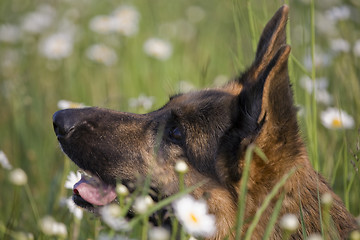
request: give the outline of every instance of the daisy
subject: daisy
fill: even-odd
[[[58,108],[60,109],[77,108],[82,108],[86,107],[83,103],[79,103],[66,100],[59,100],[57,104]]]
[[[109,66],[114,65],[117,61],[117,56],[114,50],[111,48],[103,44],[95,44],[88,48],[88,49],[86,52],[86,54],[89,59],[99,63],[101,63],[107,66]]]
[[[166,60],[171,57],[172,52],[172,48],[171,43],[162,39],[156,38],[150,38],[145,42],[143,47],[146,54],[154,58],[161,60]]]
[[[166,240],[170,239],[170,234],[168,230],[162,227],[154,227],[149,230],[149,240]]]
[[[344,5],[340,6],[334,7],[326,11],[326,15],[328,19],[335,21],[346,20],[350,18],[351,14],[351,10],[348,6]]]
[[[326,128],[333,129],[339,129],[343,128],[346,129],[350,129],[354,127],[354,121],[353,117],[348,114],[344,111],[336,108],[332,108],[330,107],[321,113],[321,119],[322,123]]]
[[[100,209],[100,214],[103,220],[108,226],[114,230],[119,231],[126,231],[130,229],[130,227],[128,223],[121,215],[121,210],[119,206],[115,204],[111,204],[105,206]]]
[[[316,51],[315,56],[314,63],[316,67],[322,67],[329,66],[332,60],[329,54],[321,52],[322,51]],[[306,69],[311,70],[312,68],[312,59],[311,55],[306,55],[304,58],[304,65]]]
[[[8,170],[11,170],[12,169],[12,165],[9,162],[7,157],[3,151],[1,149],[0,152],[0,165],[4,168]]]
[[[323,194],[322,194],[321,198],[321,202],[322,204],[327,206],[331,206],[333,202],[333,198],[331,194],[332,193],[327,192]]]
[[[65,201],[66,205],[71,213],[79,220],[81,220],[83,216],[83,210],[75,204],[73,200],[72,201],[72,197],[65,199]]]
[[[72,35],[64,32],[59,32],[50,36],[45,39],[40,43],[39,48],[40,52],[46,57],[50,59],[62,59],[67,57],[71,55],[73,48],[73,39]]]
[[[54,20],[54,16],[56,15],[56,11],[49,5],[41,5],[33,12],[28,13],[23,19],[21,26],[24,31],[35,34],[38,34],[42,32],[46,29],[50,27]]]
[[[186,173],[188,170],[188,166],[184,160],[178,160],[175,165],[175,171],[179,173]]]
[[[72,171],[71,170],[67,177],[67,181],[66,179],[64,186],[66,189],[70,189],[72,190],[74,185],[81,180],[81,176],[82,177],[80,172],[78,171],[75,173]]]
[[[125,185],[121,184],[117,184],[116,189],[117,194],[119,194],[121,196],[125,196],[129,195],[129,191],[127,187]]]
[[[110,16],[102,15],[98,15],[100,16],[96,16],[90,20],[89,27],[91,30],[97,33],[103,34],[107,34],[112,32],[113,26],[112,18]]]
[[[210,237],[214,235],[216,231],[215,219],[214,215],[208,214],[207,203],[203,200],[195,200],[191,195],[187,195],[173,202],[173,207],[177,218],[181,223],[184,227],[187,232],[192,235],[202,237]]]
[[[310,240],[323,240],[322,235],[319,233],[313,233],[309,235],[307,239]]]
[[[21,37],[21,33],[20,29],[16,25],[8,24],[3,24],[5,25],[0,25],[0,41],[11,43],[17,42],[20,38]]]
[[[58,222],[52,217],[51,216],[47,216],[40,219],[40,227],[42,231],[45,235],[54,236],[66,237],[67,235],[67,229],[65,225],[65,224]]]
[[[183,93],[192,91],[196,89],[196,87],[190,82],[185,80],[181,80],[177,85],[178,85],[177,88],[179,92],[183,92]]]
[[[136,198],[134,203],[133,208],[136,213],[141,214],[145,213],[149,208],[150,207],[153,205],[153,201],[151,197],[147,195],[148,196],[141,196]]]
[[[331,104],[333,100],[333,98],[329,92],[327,90],[328,84],[328,80],[325,78],[319,78],[314,81],[307,76],[303,76],[305,77],[300,78],[300,85],[310,94],[315,90],[315,97],[317,102],[323,103],[327,105]]]
[[[351,47],[350,46],[349,42],[344,39],[338,38],[337,39],[333,39],[330,41],[330,45],[331,49],[335,52],[342,52],[346,53],[349,52]]]
[[[19,168],[12,170],[9,175],[9,179],[14,185],[21,186],[26,184],[27,182],[27,176],[25,172],[21,169]]]
[[[140,17],[140,15],[138,11],[133,7],[129,5],[123,5],[114,10],[114,11],[111,16],[112,16],[112,30],[125,36],[131,36],[137,33],[138,31],[138,25]]]
[[[291,232],[295,232],[299,226],[299,222],[297,218],[294,214],[286,214],[284,215],[283,215],[280,221],[280,226],[283,230]]]
[[[143,94],[139,94],[141,95],[137,98],[130,98],[129,100],[129,104],[130,108],[136,109],[141,108],[145,110],[146,111],[151,109],[154,103],[154,97],[148,97]]]

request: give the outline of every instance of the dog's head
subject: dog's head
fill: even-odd
[[[194,192],[198,196],[206,192],[212,194],[209,201],[215,196],[214,191],[220,191],[221,199],[236,199],[238,183],[241,179],[245,148],[253,142],[269,157],[268,167],[274,167],[288,163],[278,162],[279,156],[284,154],[284,147],[294,156],[299,151],[298,130],[296,119],[296,113],[289,81],[287,64],[291,46],[286,45],[286,37],[285,28],[288,16],[288,6],[282,6],[266,26],[261,36],[254,61],[250,68],[239,77],[220,88],[208,89],[175,95],[161,108],[143,115],[113,111],[99,108],[69,109],[56,112],[53,117],[54,129],[63,151],[82,169],[99,179],[93,182],[86,178],[81,180],[74,188],[74,199],[77,204],[90,209],[94,206],[107,204],[115,199],[114,187],[118,181],[128,186],[142,176],[151,176],[151,187],[164,195],[174,194],[178,189],[177,176],[173,169],[177,160],[185,160],[190,167],[186,177],[186,184],[191,185],[204,179],[208,180],[207,184]],[[264,169],[263,162],[254,160],[255,166]],[[266,172],[259,171],[259,178],[265,176]]]

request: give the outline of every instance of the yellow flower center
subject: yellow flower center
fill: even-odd
[[[190,219],[195,223],[199,222],[198,221],[197,217],[192,213],[190,213]]]
[[[334,127],[341,127],[342,125],[342,124],[341,120],[340,120],[336,118],[334,120],[333,118],[332,125]]]

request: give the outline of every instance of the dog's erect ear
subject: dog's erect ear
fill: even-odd
[[[296,117],[296,109],[293,103],[293,95],[290,84],[288,73],[288,60],[291,48],[286,43],[286,34],[285,30],[288,12],[288,7],[283,5],[276,13],[266,26],[261,36],[258,47],[255,61],[248,71],[243,74],[237,81],[241,84],[242,88],[232,108],[232,119],[233,125],[224,137],[222,143],[220,152],[224,154],[225,162],[225,166],[229,171],[230,181],[235,181],[239,179],[241,175],[241,170],[237,167],[242,154],[247,144],[254,142],[263,150],[272,144],[279,141],[291,143],[297,143],[296,139],[290,139],[298,136],[298,129]],[[235,153],[237,152],[236,156],[226,153]]]
[[[283,121],[288,117],[283,113],[293,112],[293,98],[289,80],[287,63],[290,51],[290,46],[286,45],[286,26],[289,10],[288,6],[284,5],[277,11],[265,27],[261,35],[258,45],[255,60],[251,67],[237,80],[242,86],[242,90],[239,96],[240,101],[239,104],[240,110],[245,112],[259,123],[266,117],[267,120],[276,122]]]
[[[267,24],[264,29],[259,40],[255,58],[255,60],[249,72],[248,80],[250,79],[254,80],[258,78],[259,74],[266,69],[270,62],[276,54],[281,47],[286,44],[286,24],[288,19],[288,15],[289,9],[287,5],[284,5],[276,12],[272,18]]]

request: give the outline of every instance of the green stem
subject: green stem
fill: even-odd
[[[142,234],[142,238],[140,239],[145,240],[147,239],[149,224],[149,223],[147,215],[144,215],[143,219]]]
[[[255,145],[249,145],[246,151],[245,156],[245,164],[241,181],[239,198],[238,203],[238,211],[236,223],[236,232],[235,239],[240,239],[241,237],[242,225],[243,227],[244,222],[245,208],[246,202],[247,184],[249,176],[250,165],[252,158]]]
[[[252,8],[250,1],[251,0],[247,0],[247,9],[249,20],[250,29],[251,33],[252,45],[253,51],[256,52],[257,46],[257,38],[255,33],[255,29],[253,13]]]
[[[317,140],[317,113],[316,92],[315,85],[316,73],[315,52],[315,1],[311,0],[310,8],[311,18],[311,53],[312,65],[311,76],[313,84],[312,99],[312,125],[313,128],[312,135],[313,156],[314,160],[313,160],[315,171],[319,171],[318,147]]]
[[[27,195],[29,199],[30,204],[32,209],[32,211],[34,215],[34,217],[37,223],[38,223],[40,218],[39,213],[34,200],[32,193],[28,184],[27,182],[25,185],[25,190]]]

